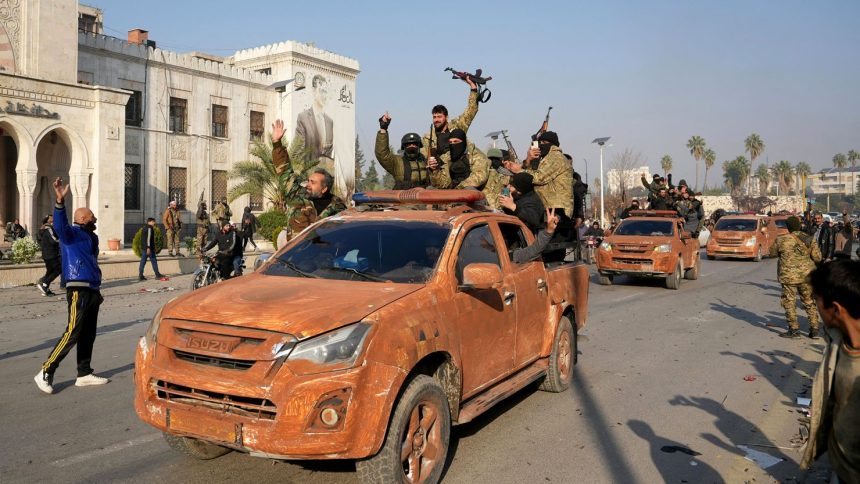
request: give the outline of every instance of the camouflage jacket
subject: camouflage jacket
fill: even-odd
[[[778,268],[778,279],[781,284],[800,284],[805,282],[808,275],[816,268],[816,264],[822,262],[822,256],[818,245],[814,243],[811,236],[800,232],[796,232],[780,236],[770,249],[770,257],[779,257]]]
[[[510,176],[500,174],[497,170],[490,168],[488,179],[483,191],[486,200],[489,206],[495,210],[501,210],[501,206],[499,202],[499,198],[504,187],[508,185]]]
[[[573,216],[573,169],[570,162],[565,158],[561,149],[556,146],[552,146],[549,153],[540,161],[537,170],[527,169],[522,171],[529,173],[534,177],[533,182],[536,191],[540,197],[546,208],[562,208],[568,217]]]
[[[484,188],[487,183],[491,164],[489,160],[483,152],[469,142],[466,152],[464,156],[468,157],[470,168],[470,173],[467,178],[455,186],[452,186],[453,182],[449,168],[450,166],[450,153],[446,152],[439,157],[441,167],[435,170],[430,172],[430,179],[433,187],[439,189],[460,189],[472,187],[480,190]]]
[[[467,133],[472,122],[477,114],[479,105],[477,91],[470,91],[467,103],[467,107],[459,117],[448,120],[447,125],[444,131],[446,133],[458,128]],[[427,150],[429,145],[431,152],[436,150],[437,133],[432,131],[423,135],[423,146],[422,150]]]
[[[309,226],[317,221],[339,213],[347,208],[346,204],[339,197],[332,195],[332,199],[329,205],[318,214],[312,201],[308,199],[303,199],[288,208],[288,213],[287,240],[291,240],[296,235]]]
[[[404,189],[418,187],[426,187],[430,185],[429,171],[426,167],[426,160],[422,153],[414,160],[406,160],[403,156],[392,153],[389,143],[389,135],[387,130],[379,130],[377,134],[375,148],[375,155],[377,160],[384,169],[394,177],[396,189]],[[407,181],[407,171],[409,176]]]
[[[232,215],[232,212],[227,205],[223,204],[219,202],[213,210],[212,213],[217,220],[229,220]]]

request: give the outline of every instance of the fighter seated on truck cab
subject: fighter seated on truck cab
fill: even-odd
[[[599,247],[597,259],[599,282],[604,285],[611,285],[615,276],[622,275],[637,277],[652,277],[665,278],[666,288],[678,289],[682,277],[693,280],[698,278],[700,264],[699,255],[699,241],[683,230],[684,220],[674,211],[646,210],[630,211],[631,216],[623,220],[611,235],[605,238]]]
[[[751,259],[757,262],[768,254],[771,246],[776,241],[777,227],[775,221],[770,217],[752,214],[743,214],[741,215],[727,215],[721,218],[715,225],[708,243],[706,247],[708,260],[713,260],[717,257],[726,257]]]
[[[484,196],[475,190],[415,190],[361,193],[353,198],[363,206],[314,223],[290,241],[254,273],[180,296],[159,310],[136,350],[135,409],[141,420],[162,431],[172,447],[198,458],[212,458],[234,450],[274,459],[356,459],[360,480],[372,482],[438,482],[446,461],[451,425],[468,422],[517,390],[540,380],[543,389],[558,393],[569,387],[577,354],[577,330],[586,324],[589,272],[584,264],[559,264],[548,269],[540,259],[517,265],[510,253],[534,241],[534,236],[519,219],[462,202],[476,202]],[[440,210],[417,204],[444,205]]]

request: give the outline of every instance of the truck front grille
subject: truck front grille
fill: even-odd
[[[245,370],[249,369],[254,365],[255,361],[251,360],[242,360],[196,354],[178,350],[174,350],[174,354],[178,359],[192,363],[208,365],[228,369]]]
[[[226,414],[233,414],[241,416],[269,420],[275,420],[277,409],[272,402],[266,399],[233,395],[209,391],[175,384],[161,380],[157,380],[153,383],[159,399],[196,406],[200,406],[220,411]]]

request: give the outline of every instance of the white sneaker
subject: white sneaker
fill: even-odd
[[[109,383],[110,379],[102,377],[97,376],[94,374],[90,374],[85,376],[76,378],[75,386],[84,386],[103,385]]]
[[[42,282],[38,281],[36,285],[37,290],[43,295],[41,296],[48,296],[48,294],[45,287]]]
[[[47,394],[53,394],[53,388],[52,384],[53,376],[48,374],[41,369],[37,375],[35,375],[34,380],[40,390]]]

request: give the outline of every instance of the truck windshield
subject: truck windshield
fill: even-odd
[[[715,231],[755,231],[757,225],[757,221],[753,219],[739,219],[721,218],[717,223],[715,227]]]
[[[613,234],[614,235],[643,236],[671,236],[673,233],[673,222],[670,220],[662,220],[656,219],[654,220],[625,220],[617,227]]]
[[[382,221],[329,221],[301,235],[299,240],[287,250],[277,254],[274,261],[263,272],[268,275],[382,282],[413,283],[424,283],[433,272],[451,229],[450,225],[426,222]]]

